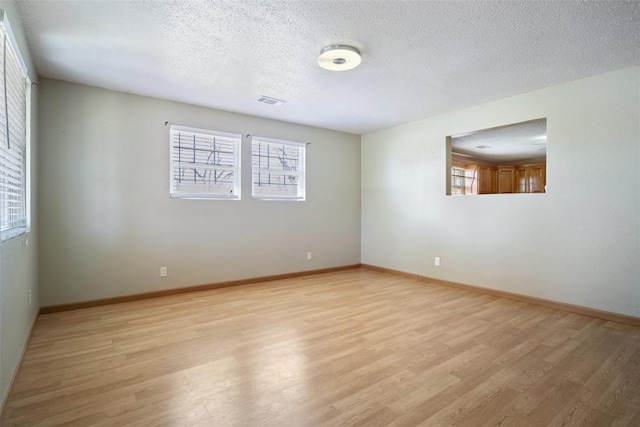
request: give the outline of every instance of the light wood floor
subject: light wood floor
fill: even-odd
[[[439,286],[368,270],[353,270],[327,274],[174,296],[40,316],[2,417],[2,426],[76,425],[148,426],[299,426],[376,425],[544,426],[549,425],[640,426],[640,328],[480,294]]]

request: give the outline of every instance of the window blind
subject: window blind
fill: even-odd
[[[234,199],[240,199],[240,155],[241,135],[216,131],[172,125],[170,129],[171,183],[171,196],[185,198]]]
[[[305,184],[305,155],[306,147],[305,143],[278,140],[260,137],[252,137],[252,196],[257,199],[274,200],[305,200],[306,193]]]
[[[8,26],[3,15],[2,36],[2,52],[0,52],[1,71],[0,80],[0,240],[6,240],[25,231],[28,227],[27,218],[27,149],[26,128],[27,110],[26,101],[28,81],[22,60],[13,45],[8,30]]]

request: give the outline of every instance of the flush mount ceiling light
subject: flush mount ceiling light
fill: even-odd
[[[354,47],[343,45],[331,45],[322,49],[318,58],[318,64],[323,68],[334,71],[341,71],[353,69],[361,63],[361,59],[360,52]]]

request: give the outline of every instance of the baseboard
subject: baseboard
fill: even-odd
[[[547,307],[560,310],[636,326],[640,326],[640,318],[632,316],[611,312],[515,293],[428,277],[393,269],[366,264],[355,264],[343,266],[273,275],[179,288],[170,289],[81,302],[42,307],[39,313],[46,314],[114,304],[185,293],[216,289],[265,282],[361,268],[383,272],[420,281],[467,290],[494,296]]]
[[[471,285],[437,279],[387,268],[366,264],[361,264],[362,268],[378,271],[400,276],[406,277],[420,281],[467,290],[526,303],[534,304],[560,310],[626,324],[636,326],[640,326],[640,318],[632,316],[581,306],[530,296]]]
[[[208,290],[237,286],[300,277],[341,271],[360,268],[360,263],[351,265],[304,271],[236,280],[178,288],[128,295],[114,297],[89,301],[41,307],[40,314],[47,314],[67,311],[101,306],[154,298],[185,293]]]
[[[32,336],[39,314],[37,310],[34,314],[31,324],[29,332],[25,341],[20,355],[12,375],[2,396],[0,403],[0,419],[4,411],[5,405],[11,390],[14,382],[21,368],[24,356],[27,348]]]

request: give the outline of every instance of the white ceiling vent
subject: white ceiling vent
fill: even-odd
[[[273,98],[268,96],[262,95],[256,100],[259,102],[268,105],[275,106],[279,106],[283,105],[287,102],[286,101]]]

